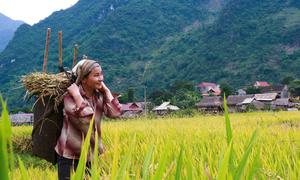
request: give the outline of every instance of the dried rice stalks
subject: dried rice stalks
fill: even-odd
[[[55,102],[55,108],[57,108],[60,103],[63,99],[64,94],[67,92],[67,88],[71,85],[71,81],[70,80],[66,75],[65,73],[51,74],[37,72],[24,76],[22,76],[21,80],[24,86],[27,91],[25,99],[26,98],[33,96],[33,95],[38,97],[37,102],[41,97],[43,102],[44,102],[43,98],[49,96],[49,97],[53,97]]]

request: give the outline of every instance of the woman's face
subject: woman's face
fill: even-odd
[[[102,82],[104,79],[101,67],[99,66],[95,67],[94,67],[87,77],[83,79],[82,83],[85,84],[86,87],[93,90],[100,89],[102,88]]]

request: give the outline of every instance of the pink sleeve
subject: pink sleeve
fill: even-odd
[[[120,107],[121,107],[117,98],[114,98],[111,102],[107,102],[107,99],[104,100],[104,114],[108,117],[112,118],[116,118],[120,117],[121,113],[121,111]]]

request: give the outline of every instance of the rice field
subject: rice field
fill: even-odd
[[[104,121],[102,125],[103,141],[105,148],[105,153],[98,158],[94,157],[90,179],[300,179],[300,112],[253,112],[251,113],[230,114],[230,121],[222,115],[203,115],[199,114],[193,117],[180,118],[176,117],[164,117],[147,119],[143,118],[117,121]],[[12,136],[15,164],[8,171],[8,179],[57,179],[57,167],[30,155],[30,144],[31,126],[12,127]],[[82,179],[84,175],[79,169],[73,174],[73,179]],[[85,169],[81,163],[78,168]]]

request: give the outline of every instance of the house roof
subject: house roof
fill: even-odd
[[[215,95],[220,95],[221,93],[221,89],[218,87],[213,87],[215,88],[211,88],[207,91]]]
[[[264,87],[269,86],[271,85],[267,82],[263,81],[256,81],[254,85],[255,86],[260,87]]]
[[[218,85],[216,83],[206,82],[200,82],[202,83],[198,84],[198,87],[214,87]]]
[[[20,122],[25,122],[33,120],[33,113],[20,113],[16,114],[9,115],[10,117],[11,122],[17,123],[16,122],[22,123]]]
[[[136,103],[128,103],[126,104],[121,104],[121,111],[143,111],[142,107],[141,107]]]
[[[254,99],[254,97],[250,97],[252,98],[248,98],[244,99],[240,104],[239,102],[239,106],[241,104],[250,104]]]
[[[153,107],[153,111],[164,110],[178,110],[180,109],[176,106],[170,104],[170,102],[163,102],[161,105],[154,108]]]
[[[255,94],[254,96],[255,100],[260,101],[272,101],[276,99],[277,93],[266,93],[262,94]]]
[[[280,98],[278,99],[277,99],[271,103],[272,105],[281,106],[287,106],[291,104],[289,101],[289,98]]]
[[[246,95],[246,91],[243,89],[238,89],[237,92],[239,95]]]
[[[199,107],[207,107],[222,106],[223,103],[222,100],[221,96],[205,96],[199,101],[201,102],[196,103],[196,106]]]
[[[253,97],[253,95],[231,95],[227,97],[227,105],[236,105],[243,102],[245,99]]]
[[[262,102],[255,100],[254,100],[250,103],[252,104],[256,107],[254,108],[260,109],[264,108],[265,104]]]
[[[269,86],[261,87],[261,93],[269,93],[274,92],[278,93],[282,91],[283,90],[285,86],[283,85],[271,85],[273,86]]]

